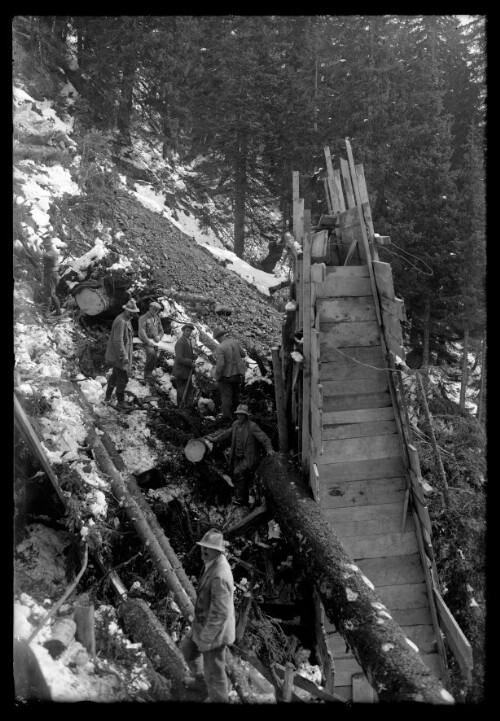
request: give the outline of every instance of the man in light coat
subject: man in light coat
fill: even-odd
[[[202,559],[205,565],[198,583],[194,620],[191,629],[181,643],[181,650],[197,684],[204,679],[208,692],[208,701],[213,702],[228,702],[228,683],[225,667],[226,647],[235,642],[234,584],[232,572],[224,553],[224,545],[223,534],[215,529],[210,529],[197,544],[201,547]]]
[[[112,371],[109,377],[104,402],[110,404],[112,395],[115,388],[117,401],[116,409],[120,411],[128,411],[133,407],[125,401],[125,389],[128,382],[132,366],[133,338],[133,329],[130,321],[133,315],[140,312],[135,300],[131,298],[123,307],[123,312],[114,319],[107,347],[105,359],[112,367]]]
[[[152,378],[152,373],[156,366],[158,355],[158,344],[163,335],[163,328],[159,314],[162,309],[162,305],[154,301],[150,303],[148,311],[139,317],[138,324],[138,336],[145,346],[146,360],[144,370],[144,380],[147,381]]]
[[[216,363],[214,373],[214,378],[218,382],[221,398],[222,421],[226,423],[232,424],[232,415],[239,403],[240,397],[240,384],[245,375],[245,353],[236,339],[230,337],[223,328],[214,328],[213,337],[221,343],[216,350]]]
[[[237,408],[235,413],[237,420],[232,424],[231,428],[217,432],[206,437],[209,442],[218,443],[231,437],[231,445],[229,462],[234,474],[234,483],[236,490],[234,505],[249,505],[249,489],[253,480],[255,468],[259,460],[256,440],[263,446],[268,455],[274,455],[274,450],[270,439],[255,422],[250,420],[248,407],[244,404],[240,404]]]
[[[175,357],[172,372],[172,376],[176,382],[175,386],[177,393],[177,405],[180,406],[185,392],[186,394],[183,405],[188,407],[192,404],[193,390],[192,376],[194,372],[195,356],[190,338],[191,334],[195,330],[195,326],[191,323],[187,323],[182,326],[182,335],[175,345]]]

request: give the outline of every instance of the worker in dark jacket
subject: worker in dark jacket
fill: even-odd
[[[254,471],[259,459],[256,441],[261,443],[268,455],[274,455],[272,444],[269,438],[256,423],[249,419],[249,413],[247,405],[241,404],[237,408],[235,413],[237,420],[232,424],[231,428],[217,432],[206,437],[209,442],[218,443],[231,437],[231,445],[229,462],[234,474],[234,483],[236,490],[234,502],[237,505],[248,505],[249,499],[249,488],[254,476]]]
[[[112,367],[112,371],[108,380],[105,398],[105,402],[109,404],[115,387],[117,402],[116,409],[122,411],[129,411],[133,407],[125,401],[125,392],[132,366],[133,338],[133,329],[130,321],[133,315],[140,312],[135,300],[131,298],[123,307],[123,312],[114,319],[107,347],[105,359]]]
[[[182,334],[175,346],[175,356],[172,375],[176,382],[177,400],[178,408],[181,404],[186,391],[183,405],[189,407],[192,402],[193,392],[193,387],[192,378],[194,371],[195,359],[195,355],[190,337],[195,328],[192,323],[187,323],[182,326]]]
[[[150,303],[148,311],[139,317],[138,324],[138,336],[145,346],[146,360],[144,370],[144,380],[147,381],[151,379],[153,370],[155,369],[158,357],[158,344],[164,333],[163,328],[159,314],[162,309],[162,305],[154,301]]]
[[[56,288],[60,280],[59,269],[60,256],[50,236],[45,236],[42,241],[43,249],[43,276],[44,298],[47,307],[50,311],[52,305],[54,306],[56,314],[59,315],[62,313],[59,300],[56,293]]]
[[[240,384],[245,375],[245,353],[236,339],[230,337],[223,328],[214,328],[213,337],[221,343],[216,350],[216,363],[214,373],[214,378],[218,382],[221,398],[222,421],[228,423],[232,423],[233,413],[238,405],[240,398]]]
[[[192,686],[203,684],[203,676],[208,692],[208,702],[228,702],[228,685],[225,667],[226,647],[234,643],[235,636],[234,583],[231,569],[225,556],[223,534],[215,529],[210,529],[197,544],[201,547],[202,559],[205,565],[198,583],[194,620],[191,629],[181,643],[181,649],[185,659],[194,677]]]

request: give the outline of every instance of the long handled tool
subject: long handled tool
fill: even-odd
[[[179,410],[183,406],[191,380],[193,371],[193,367],[191,367],[188,377],[187,381],[181,401],[179,405]]]

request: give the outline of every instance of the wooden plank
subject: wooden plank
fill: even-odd
[[[391,300],[395,298],[392,270],[390,264],[378,261],[373,261],[372,265],[378,292],[382,296]]]
[[[407,321],[407,320],[404,302],[402,299],[397,298],[389,299],[381,295],[380,300],[382,311],[391,315],[401,321]]]
[[[348,463],[325,464],[320,471],[322,483],[344,482],[369,481],[376,479],[389,479],[396,478],[401,479],[401,483],[402,487],[406,487],[406,482],[404,476],[404,467],[400,456],[392,458],[346,462]]]
[[[349,483],[338,483],[334,486],[326,487],[321,481],[321,469],[318,465],[320,476],[320,502],[322,510],[349,507],[354,505],[358,506],[391,503],[403,503],[405,489],[403,480],[394,482],[398,479],[377,479],[366,481],[353,481]]]
[[[311,265],[311,282],[318,283],[324,282],[326,278],[326,265],[323,263],[315,263]]]
[[[323,298],[318,300],[317,305],[317,311],[320,315],[320,321],[325,322],[336,322],[371,321],[375,321],[376,319],[373,297],[371,296],[344,297],[329,299]]]
[[[342,187],[340,169],[333,170],[333,181],[339,205],[339,211],[341,212],[345,210],[346,208]]]
[[[310,486],[313,492],[314,499],[318,502],[320,498],[319,483],[319,472],[316,464],[311,462],[310,463],[310,471],[309,476]]]
[[[353,361],[349,361],[345,364],[341,363],[328,361],[321,363],[318,369],[321,381],[331,381],[352,380],[374,379],[387,378],[386,370],[380,370],[378,367]]]
[[[329,275],[324,283],[319,283],[316,292],[316,298],[324,298],[344,296],[364,296],[369,295],[371,288],[370,279],[365,277],[345,277]],[[348,268],[361,268],[364,266],[341,266]]]
[[[382,601],[388,608],[391,611],[395,609],[405,609],[423,607],[429,606],[426,583],[424,582],[412,584],[398,584],[391,586],[382,586],[376,589]],[[403,537],[407,536],[411,536],[414,540],[412,547],[417,552],[417,546],[415,534],[403,534]],[[409,538],[407,542],[411,543]]]
[[[340,157],[340,168],[342,176],[344,183],[345,195],[347,203],[347,208],[354,208],[356,204],[355,200],[354,195],[353,187],[348,162],[344,159]]]
[[[354,522],[366,520],[384,520],[388,519],[399,518],[401,514],[402,504],[396,503],[380,504],[375,504],[361,507],[355,506],[349,508],[337,509],[331,509],[325,512],[325,519],[332,523],[347,522]]]
[[[473,668],[473,657],[471,645],[467,639],[438,591],[434,585],[434,597],[439,620],[441,626],[445,634],[450,647],[460,667],[466,676],[470,676]]]
[[[364,672],[361,667],[354,658],[348,658],[346,659],[338,660],[335,664],[335,685],[336,683],[335,691],[337,694],[337,684],[341,686],[347,685],[351,682],[353,674]]]
[[[407,555],[415,553],[418,549],[416,537],[414,531],[402,534],[398,533],[380,534],[357,537],[351,537],[343,539],[343,545],[354,560],[365,558],[370,558],[382,556],[386,556]],[[380,591],[381,595],[384,590],[391,587],[381,587]],[[398,606],[394,605],[393,607],[403,608],[406,606]],[[401,586],[396,586],[393,588],[398,588]]]
[[[339,463],[343,462],[385,458],[395,456],[399,448],[399,439],[397,435],[384,435],[382,436],[372,436],[369,441],[365,438],[354,438],[323,441],[322,453],[318,459],[318,464],[331,463]]]
[[[432,653],[436,653],[436,647],[437,643],[434,629],[432,624],[407,626],[401,628],[405,634],[411,641],[417,645],[419,652],[423,655]]]
[[[313,263],[315,258],[322,258],[327,255],[328,239],[328,230],[324,230],[314,233],[312,238],[311,249],[311,263]]]
[[[352,683],[350,684],[341,686],[335,685],[335,694],[341,697],[346,701],[352,701]]]
[[[429,606],[425,607],[408,609],[396,609],[390,613],[395,622],[402,627],[406,626],[428,624],[432,624],[432,618]]]
[[[354,166],[359,192],[361,204],[369,203],[369,199],[365,177],[363,164],[357,164]]]
[[[446,677],[443,670],[443,665],[442,660],[438,653],[431,654],[426,654],[422,655],[422,659],[427,666],[436,677],[444,680]],[[448,687],[449,685],[447,682],[446,684]]]
[[[394,414],[392,406],[387,407],[362,409],[323,413],[322,423],[324,427],[334,424],[359,423],[374,421],[394,420]]]
[[[321,340],[321,348],[326,347],[337,347],[341,348],[345,347],[356,346],[360,347],[380,345],[380,334],[378,324],[374,321],[354,321],[352,322],[330,323],[320,322],[320,329],[323,336]]]
[[[388,435],[397,433],[397,429],[395,421],[389,420],[387,421],[372,421],[364,423],[355,423],[339,425],[323,425],[322,432],[322,439],[326,440],[345,439],[350,438],[367,437],[375,435]]]
[[[372,582],[377,588],[388,585],[393,585],[413,583],[422,583],[424,580],[424,573],[420,557],[418,553],[406,555],[366,559],[360,560],[358,564],[362,571]],[[401,507],[400,504],[387,504],[391,506],[397,506]],[[362,507],[355,510],[362,510]],[[346,511],[349,509],[342,509]]]
[[[381,345],[377,346],[371,346],[345,347],[341,349],[334,348],[328,349],[328,355],[321,355],[321,361],[324,362],[336,363],[340,366],[356,367],[358,369],[363,364],[374,367],[378,370],[384,370],[386,367],[384,356],[382,352]]]
[[[327,204],[328,212],[330,215],[333,214],[333,207],[327,178],[322,178],[323,182],[326,200]]]
[[[309,209],[304,209],[303,214],[303,231],[305,235],[311,231],[311,210]]]
[[[386,374],[380,377],[350,380],[326,380],[322,381],[324,396],[337,396],[335,397],[368,393],[378,393],[388,390],[388,382]]]
[[[307,468],[309,457],[309,438],[310,430],[309,426],[310,410],[311,368],[311,283],[310,279],[311,261],[311,233],[307,233],[304,237],[303,246],[303,266],[302,270],[303,282],[303,293],[302,297],[303,315],[303,352],[304,360],[302,390],[302,416],[301,420],[302,440],[302,451],[301,458],[303,469]]]
[[[341,232],[345,229],[354,226],[360,227],[359,216],[356,207],[352,207],[339,214],[338,219]]]
[[[383,407],[392,407],[391,398],[389,393],[380,392],[378,393],[333,397],[323,397],[323,408],[324,412],[343,411],[380,408]]]
[[[344,209],[341,206],[339,195],[334,179],[334,173],[329,146],[325,145],[324,148],[325,159],[327,168],[327,183],[332,206],[334,213]]]
[[[384,327],[384,331],[386,335],[388,334],[397,341],[399,345],[403,346],[403,337],[401,323],[399,319],[389,313],[382,311],[382,322]]]
[[[293,205],[292,209],[293,215],[293,235],[295,240],[300,243],[301,239],[301,235],[299,229],[300,222],[299,219],[299,215],[300,211],[299,206],[300,184],[300,178],[299,171],[292,171],[292,201]]]
[[[325,267],[326,279],[331,279],[332,277],[339,278],[369,278],[369,271],[367,265],[338,266],[329,265]],[[371,292],[365,295],[372,296]]]
[[[400,533],[401,529],[401,516],[391,518],[356,521],[333,521],[329,520],[330,525],[339,538],[343,540],[354,537],[360,537],[366,534],[371,537],[379,535],[392,534]],[[410,516],[406,524],[406,532],[414,531],[414,524],[413,517]]]

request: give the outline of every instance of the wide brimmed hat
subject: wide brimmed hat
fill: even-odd
[[[162,307],[158,302],[154,301],[152,301],[149,305],[149,309],[160,310],[162,309]]]
[[[248,406],[244,404],[240,404],[234,413],[235,415],[238,414],[245,414],[249,416],[250,414],[248,408]]]
[[[141,311],[140,310],[136,304],[135,300],[132,298],[128,300],[126,304],[122,306],[122,308],[128,311],[135,313],[139,313]]]
[[[213,331],[213,335],[214,339],[216,339],[227,332],[227,331],[222,328],[218,327],[215,327]]]
[[[225,548],[223,537],[223,534],[215,529],[211,529],[205,533],[205,534],[199,542],[196,542],[198,545],[222,552],[224,552]]]
[[[194,330],[195,330],[195,326],[193,324],[189,323],[185,323],[182,327],[181,329],[183,330],[187,328]]]

